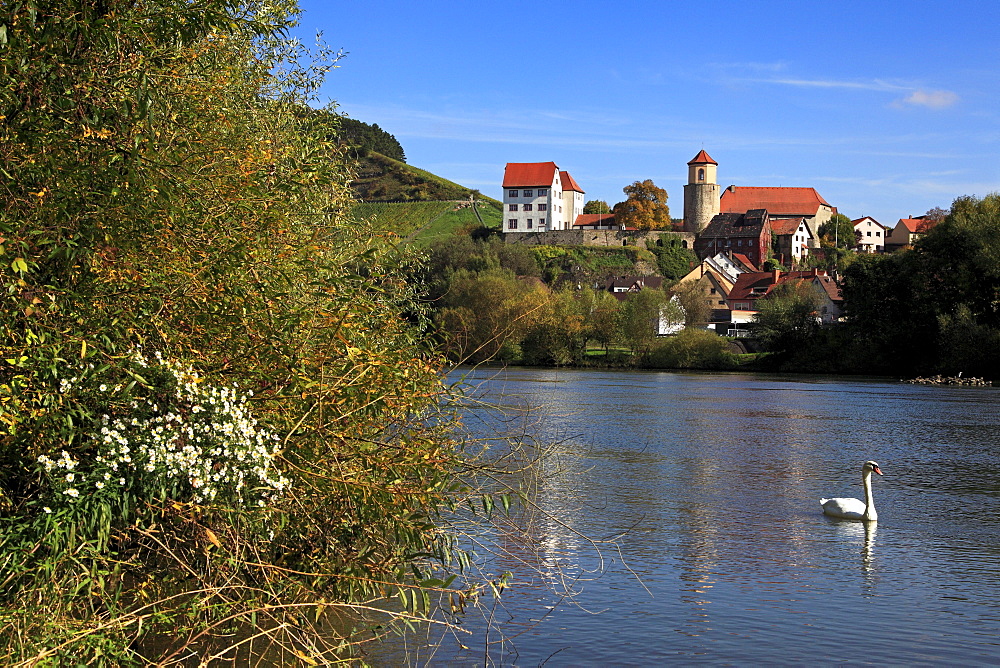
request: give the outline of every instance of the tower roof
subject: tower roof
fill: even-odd
[[[717,165],[718,163],[710,157],[703,148],[692,160],[687,163],[688,165],[697,164],[713,164]]]

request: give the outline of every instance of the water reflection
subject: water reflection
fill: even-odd
[[[479,537],[494,566],[514,571],[516,586],[504,594],[502,630],[512,641],[488,660],[533,666],[557,652],[560,664],[767,663],[920,663],[937,658],[966,663],[992,662],[1000,653],[1000,490],[1000,455],[995,450],[993,416],[1000,407],[1000,391],[958,392],[898,384],[709,374],[618,373],[532,370],[508,372],[492,385],[503,388],[505,404],[527,410],[517,419],[505,417],[490,428],[536,432],[550,452],[526,477],[534,505],[510,523]],[[879,523],[843,522],[822,516],[817,499],[857,477],[858,464],[870,458],[891,467],[892,475],[878,480]],[[863,648],[845,641],[825,620],[854,618],[863,613],[870,640]],[[599,540],[619,536],[625,569],[613,545]],[[483,637],[483,630],[470,621],[467,626]]]

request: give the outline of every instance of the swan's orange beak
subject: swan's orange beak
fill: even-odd
[[[876,466],[872,468],[874,472],[880,475],[884,475],[878,466]]]

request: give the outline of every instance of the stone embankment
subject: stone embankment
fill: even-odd
[[[913,384],[944,385],[985,386],[992,386],[992,381],[981,378],[956,376],[950,377],[937,375],[928,377],[918,377],[911,379],[901,381]]]

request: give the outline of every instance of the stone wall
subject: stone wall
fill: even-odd
[[[505,242],[532,245],[575,245],[612,247],[619,246],[638,246],[644,248],[646,240],[658,241],[661,234],[668,234],[682,238],[686,248],[693,249],[695,234],[662,230],[640,231],[631,231],[614,229],[602,230],[576,230],[536,232],[509,232],[504,234]]]

